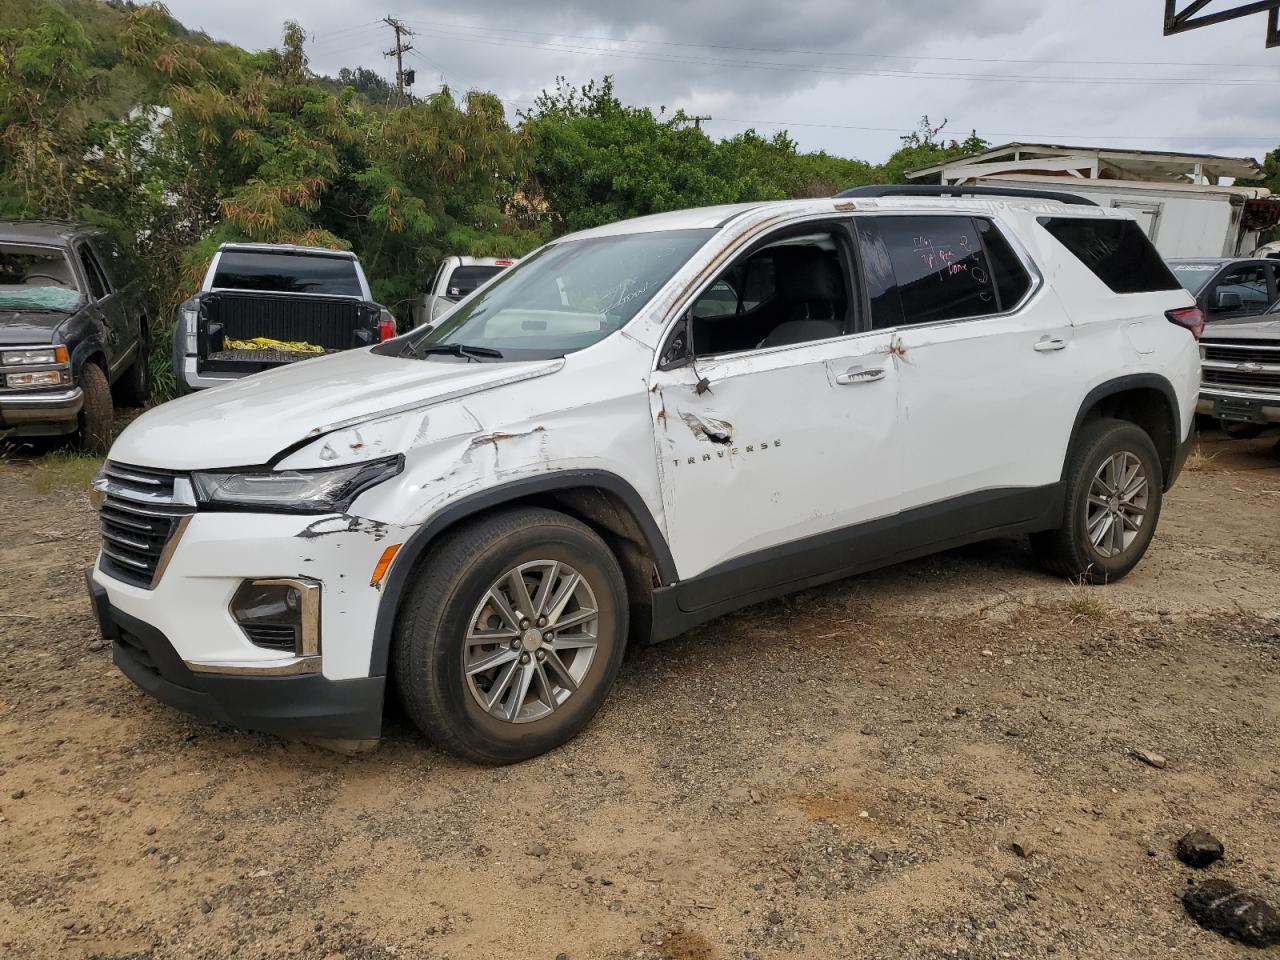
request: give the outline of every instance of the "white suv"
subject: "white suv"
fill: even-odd
[[[987,537],[1030,534],[1037,556],[1057,575],[1099,583],[1126,575],[1145,552],[1189,441],[1199,381],[1200,314],[1129,215],[1070,197],[953,198],[879,187],[836,198],[686,210],[593,229],[552,242],[476,294],[433,329],[256,376],[150,410],[120,435],[100,478],[102,549],[89,584],[118,668],[155,697],[200,716],[312,739],[373,743],[379,735],[385,689],[391,683],[416,724],[439,745],[481,762],[518,762],[566,742],[592,718],[617,676],[626,644],[663,639],[746,604]]]

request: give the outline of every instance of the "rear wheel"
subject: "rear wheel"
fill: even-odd
[[[1083,427],[1069,456],[1064,523],[1060,528],[1032,535],[1031,544],[1038,559],[1049,571],[1094,584],[1122,579],[1138,564],[1151,542],[1162,506],[1163,470],[1150,435],[1131,422],[1102,418]]]
[[[567,516],[542,508],[519,508],[490,516],[449,535],[428,557],[398,619],[394,653],[396,682],[407,713],[425,735],[457,755],[485,763],[511,763],[531,758],[566,743],[588,723],[606,698],[621,665],[627,631],[627,597],[623,576],[611,551],[591,529]]]
[[[113,406],[110,386],[105,373],[96,363],[86,362],[78,375],[83,396],[83,403],[79,418],[79,429],[77,435],[77,444],[80,449],[90,453],[105,454],[110,446],[113,429]]]

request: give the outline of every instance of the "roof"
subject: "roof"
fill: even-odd
[[[0,220],[0,242],[63,245],[74,237],[101,232],[99,227],[65,221],[47,220]]]
[[[907,172],[907,178],[913,179],[942,173],[946,169],[960,165],[995,161],[1011,153],[1028,153],[1040,158],[1084,157],[1109,161],[1129,172],[1148,173],[1152,179],[1169,179],[1184,176],[1179,168],[1200,166],[1203,175],[1210,178],[1259,179],[1264,175],[1257,159],[1149,150],[1132,150],[1081,146],[1011,142],[978,152]]]
[[[356,255],[350,251],[321,247],[286,244],[253,243],[245,242],[230,242],[221,244],[218,249],[222,251],[234,250],[251,252],[272,253],[278,253],[290,255],[314,255],[338,257],[356,260]]]

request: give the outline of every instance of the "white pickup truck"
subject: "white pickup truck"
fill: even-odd
[[[367,278],[356,255],[346,251],[278,244],[227,243],[219,247],[208,268],[200,292],[180,305],[173,333],[173,368],[179,394],[189,393],[283,365],[386,340],[397,333],[394,317],[372,298]]]
[[[745,605],[979,539],[1025,535],[1054,576],[1101,584],[1126,576],[1144,555],[1189,446],[1200,381],[1198,341],[1205,319],[1130,215],[1061,194],[943,198],[923,188],[877,188],[830,198],[685,210],[604,226],[556,240],[474,294],[433,327],[155,408],[131,423],[116,441],[100,479],[102,550],[89,578],[96,611],[119,668],[151,696],[200,716],[294,736],[372,743],[379,737],[384,695],[395,690],[415,723],[441,746],[483,763],[517,762],[565,743],[591,720],[619,674],[626,644],[657,641]]]
[[[415,326],[430,325],[489,280],[519,262],[517,258],[492,258],[449,256],[440,263],[427,290],[414,302],[413,319]]]

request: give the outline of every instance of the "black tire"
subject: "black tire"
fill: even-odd
[[[394,638],[393,669],[402,704],[415,725],[436,744],[466,759],[488,764],[516,763],[552,750],[573,738],[594,716],[614,683],[623,660],[628,627],[628,598],[619,563],[604,542],[587,526],[563,514],[543,508],[513,508],[483,518],[449,534],[429,552],[401,608]],[[583,577],[594,597],[598,614],[594,655],[573,692],[545,717],[514,723],[486,712],[472,690],[464,668],[465,638],[481,603],[502,575],[520,565],[539,560],[566,562]]]
[[[138,348],[132,364],[119,378],[113,388],[114,399],[120,406],[135,407],[144,407],[150,397],[148,367],[149,344],[146,336],[147,326],[144,319],[139,334]]]
[[[1127,575],[1143,557],[1155,532],[1161,510],[1164,482],[1162,465],[1150,436],[1141,428],[1130,422],[1107,418],[1094,421],[1082,428],[1068,456],[1066,476],[1065,514],[1061,528],[1031,535],[1031,544],[1037,559],[1049,571],[1074,580],[1096,584],[1116,581]],[[1139,460],[1147,480],[1145,514],[1132,542],[1111,556],[1104,555],[1092,542],[1088,529],[1089,493],[1095,476],[1109,458],[1122,453],[1130,454]]]
[[[114,412],[110,387],[105,372],[97,364],[90,361],[85,363],[80,372],[79,384],[83,393],[83,403],[79,418],[79,428],[76,439],[79,448],[87,452],[106,455],[112,441]]]

